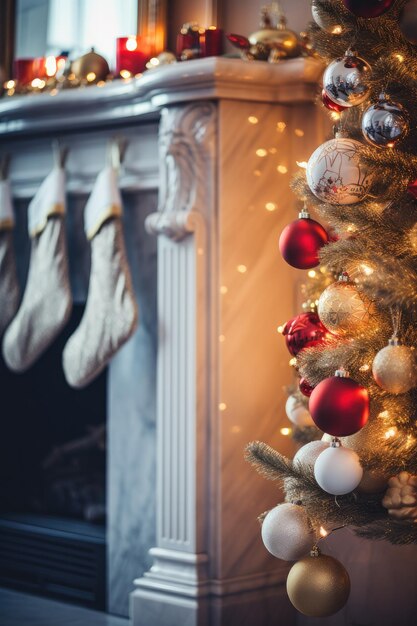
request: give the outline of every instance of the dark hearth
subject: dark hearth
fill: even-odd
[[[84,390],[74,390],[67,385],[62,371],[61,356],[65,342],[78,325],[83,313],[83,306],[75,305],[70,321],[62,334],[34,366],[23,374],[15,374],[9,371],[2,360],[0,364],[0,386],[2,397],[2,420],[0,445],[0,584],[68,599],[90,606],[104,609],[105,563],[106,401],[106,370]],[[48,560],[48,568],[39,569],[42,558]]]

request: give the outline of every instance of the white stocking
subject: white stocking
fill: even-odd
[[[85,227],[87,235],[91,240],[91,270],[86,308],[80,324],[65,346],[63,356],[63,367],[67,381],[71,386],[79,388],[83,387],[93,380],[104,368],[115,353],[131,336],[137,327],[138,315],[137,306],[126,256],[121,217],[121,201],[115,169],[108,167],[100,173],[85,210]]]
[[[13,371],[22,372],[28,369],[50,345],[65,325],[71,313],[72,301],[69,281],[64,219],[65,205],[65,176],[62,168],[56,166],[43,183],[29,206],[29,230],[31,238],[31,250],[29,271],[26,286],[21,305],[15,317],[7,329],[3,341],[3,354],[7,365]]]

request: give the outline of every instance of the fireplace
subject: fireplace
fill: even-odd
[[[144,571],[149,565],[148,551],[154,536],[153,524],[142,522],[154,514],[154,492],[148,488],[134,489],[144,472],[147,481],[154,463],[156,320],[156,241],[145,233],[144,223],[147,215],[156,209],[156,192],[151,188],[137,189],[131,185],[123,191],[125,241],[141,318],[140,328],[107,368],[90,384],[82,390],[70,388],[65,379],[62,367],[62,354],[66,341],[78,326],[83,314],[87,297],[90,262],[89,245],[83,232],[83,212],[89,189],[80,185],[81,192],[69,194],[66,223],[71,287],[74,300],[71,318],[60,335],[35,364],[23,374],[12,374],[0,357],[0,386],[3,398],[3,426],[0,448],[0,585],[123,615],[128,613],[128,601],[138,569]],[[14,196],[15,223],[14,240],[19,282],[23,291],[28,270],[30,248],[27,233],[27,207],[29,196],[23,185]],[[96,138],[96,159],[104,161],[106,152],[106,136]],[[140,536],[141,542],[132,545],[132,538]],[[132,138],[129,149],[135,146]]]

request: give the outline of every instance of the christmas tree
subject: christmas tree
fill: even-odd
[[[298,219],[287,226],[280,238],[280,252],[287,263],[301,270],[309,270],[310,280],[304,311],[282,328],[300,383],[300,389],[287,400],[287,413],[303,432],[316,439],[301,447],[292,462],[262,442],[253,442],[247,449],[248,460],[267,478],[283,481],[287,501],[263,516],[262,534],[265,545],[278,559],[299,560],[291,570],[286,584],[291,601],[303,614],[321,616],[332,614],[342,607],[349,596],[349,578],[341,562],[321,554],[317,546],[320,536],[341,527],[352,526],[358,535],[399,544],[417,543],[417,376],[415,347],[417,343],[417,123],[417,0],[313,0],[310,33],[314,48],[326,63],[321,100],[335,124],[335,136],[314,151],[305,169],[293,182],[293,189],[305,206]],[[321,222],[310,219],[310,208]]]

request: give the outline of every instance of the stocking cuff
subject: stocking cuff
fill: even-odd
[[[0,231],[11,229],[14,227],[14,217],[11,194],[10,184],[8,179],[0,180]]]
[[[122,203],[117,178],[117,171],[112,167],[107,166],[101,171],[96,180],[93,190],[85,208],[84,217],[84,225],[87,238],[90,240],[96,235],[104,223],[111,218],[122,216]]]
[[[44,229],[47,223],[48,218],[54,215],[65,215],[65,173],[63,168],[59,167],[55,167],[43,182],[29,205],[28,212],[28,217],[29,233],[30,237],[34,237],[40,234]]]

